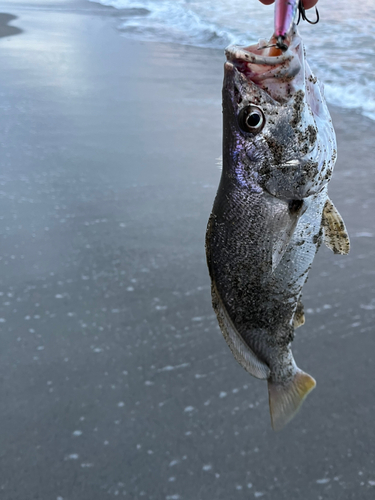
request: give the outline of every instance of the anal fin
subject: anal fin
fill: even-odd
[[[297,307],[293,318],[293,328],[296,329],[301,326],[304,325],[305,322],[304,307],[301,301],[298,301]]]
[[[345,255],[349,253],[350,247],[350,241],[343,219],[330,199],[328,198],[324,207],[322,216],[323,240],[326,246],[335,253]]]
[[[269,400],[272,428],[275,430],[280,430],[295,416],[309,392],[316,386],[315,380],[308,374],[297,368],[297,371],[293,379],[286,384],[276,383],[268,380]]]
[[[213,307],[216,313],[221,331],[229,347],[237,362],[250,374],[259,379],[268,379],[270,374],[270,370],[268,366],[256,356],[256,355],[246,343],[237,331],[226,310],[222,302],[214,284],[212,284],[212,297]]]

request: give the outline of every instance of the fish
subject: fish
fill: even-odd
[[[335,253],[346,255],[349,251],[350,243],[344,221],[328,195],[328,186],[337,157],[337,145],[332,121],[325,101],[323,87],[312,72],[306,60],[304,46],[297,27],[293,24],[283,51],[275,45],[275,38],[244,47],[234,45],[227,48],[222,95],[223,101],[223,136],[222,173],[206,232],[206,255],[211,284],[212,303],[223,335],[237,362],[249,373],[258,379],[267,380],[271,423],[274,430],[280,430],[295,416],[305,398],[316,385],[314,378],[297,367],[291,348],[296,329],[306,323],[301,295],[316,253],[323,242]]]

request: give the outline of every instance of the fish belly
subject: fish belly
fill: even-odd
[[[322,212],[327,197],[326,190],[305,200],[305,211],[299,218],[282,258],[274,270],[272,264],[272,254],[278,239],[282,238],[288,224],[288,203],[260,192],[249,193],[238,189],[219,190],[208,226],[206,242],[207,260],[212,283],[213,302],[221,328],[228,343],[228,329],[248,346],[259,362],[269,367],[271,375],[275,379],[280,381],[292,375],[295,365],[290,352],[290,344],[294,337],[293,318],[302,289],[321,239],[321,226]],[[275,217],[275,213],[281,213],[282,217]]]

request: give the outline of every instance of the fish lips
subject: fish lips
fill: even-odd
[[[231,100],[235,100],[234,104],[237,106],[243,101],[260,106],[266,104],[277,105],[278,103],[264,90],[252,81],[247,78],[234,62],[230,61],[226,61],[224,65],[223,99],[225,99],[228,93]]]
[[[244,47],[234,45],[227,47],[225,53],[228,61],[232,62],[246,77],[248,81],[251,81],[265,90],[275,99],[280,102],[287,101],[290,95],[290,91],[294,92],[304,85],[304,54],[302,41],[297,32],[298,31],[294,31],[292,36],[290,45],[286,51],[277,55],[272,54],[273,48],[272,42],[261,41],[256,45]]]

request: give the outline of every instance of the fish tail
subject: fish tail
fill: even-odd
[[[308,374],[297,368],[295,375],[287,384],[283,384],[274,382],[270,379],[268,381],[269,401],[272,427],[275,431],[280,430],[295,416],[309,392],[316,386],[315,380]]]

